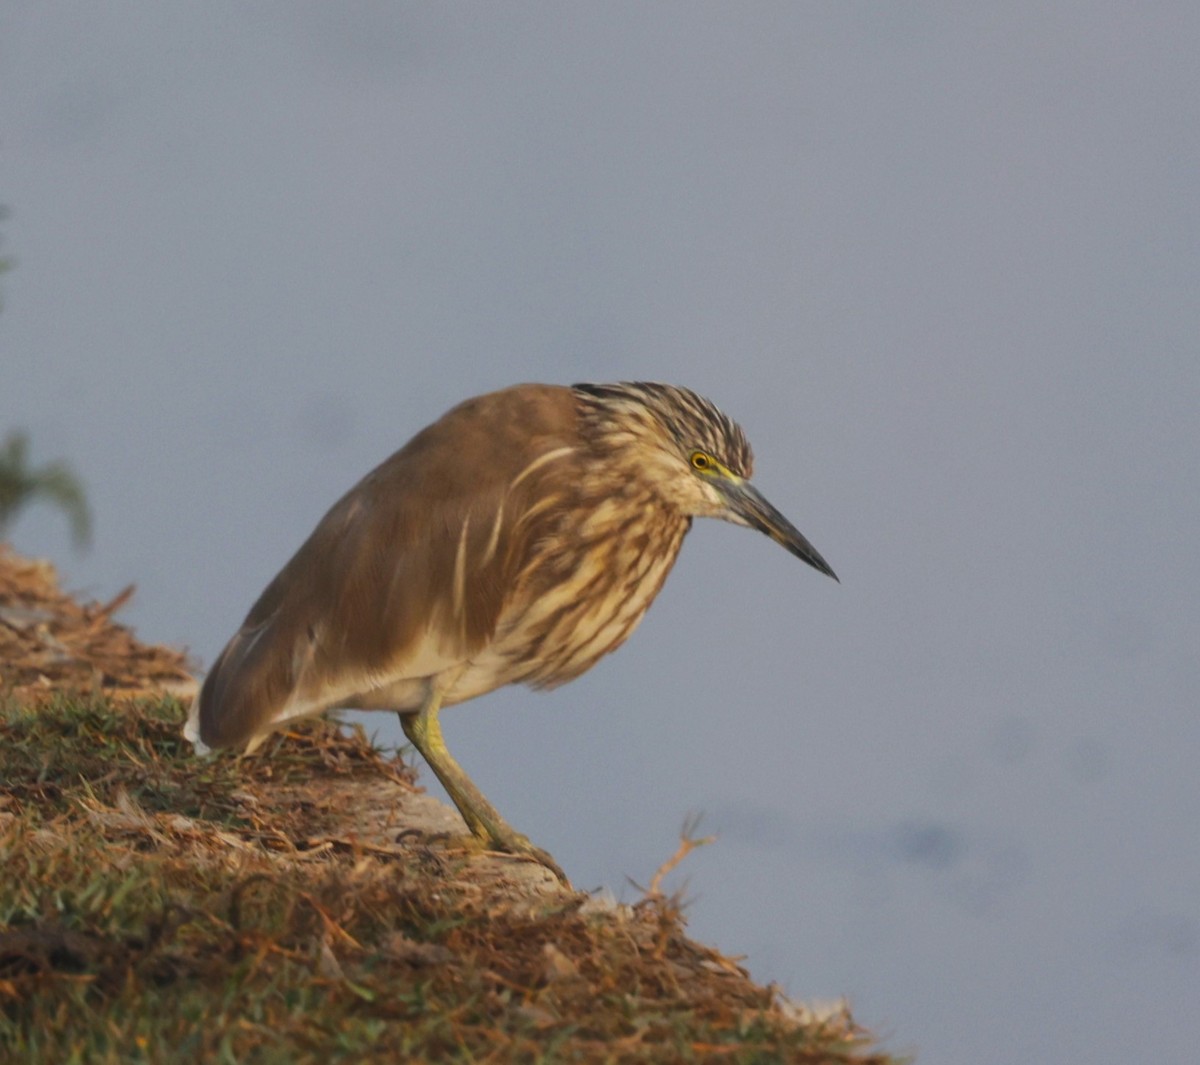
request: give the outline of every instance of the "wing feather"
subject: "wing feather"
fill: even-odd
[[[543,523],[521,520],[536,506],[543,477],[529,475],[529,467],[552,450],[564,455],[579,444],[576,407],[568,390],[549,386],[521,386],[466,401],[412,439],[341,498],[254,604],[242,626],[214,663],[196,699],[187,732],[211,748],[248,743],[283,720],[345,705],[377,706],[381,695],[465,663],[489,643]]]

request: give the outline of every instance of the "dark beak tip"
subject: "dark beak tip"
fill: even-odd
[[[808,562],[811,566],[840,584],[840,579],[836,573],[820,555],[816,555],[816,560],[802,556],[804,561]]]

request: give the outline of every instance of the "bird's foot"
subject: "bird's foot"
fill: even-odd
[[[563,886],[570,890],[572,887],[569,880],[564,872],[547,851],[536,846],[525,835],[511,831],[500,838],[494,836],[483,843],[493,849],[522,858],[526,858],[538,863],[553,873]]]
[[[571,885],[565,873],[548,852],[532,843],[525,835],[516,831],[504,822],[498,821],[486,826],[476,826],[474,834],[476,845],[484,849],[534,861],[546,868],[567,888],[571,890]]]
[[[458,850],[480,853],[497,853],[530,860],[543,866],[549,871],[568,889],[573,889],[565,873],[548,852],[532,843],[525,835],[510,830],[496,834],[484,833],[462,833],[440,832],[423,836],[424,843],[453,851]]]

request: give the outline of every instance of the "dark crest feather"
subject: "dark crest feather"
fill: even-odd
[[[741,427],[706,398],[687,388],[656,382],[618,382],[605,384],[580,383],[572,386],[574,391],[604,403],[638,403],[648,409],[671,434],[681,449],[699,448],[707,451],[739,476],[750,477],[753,467],[753,452]]]

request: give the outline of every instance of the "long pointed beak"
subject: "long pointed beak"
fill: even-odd
[[[731,517],[761,531],[799,558],[836,581],[837,575],[812,544],[749,481],[743,480],[721,479],[715,482],[728,502]]]

